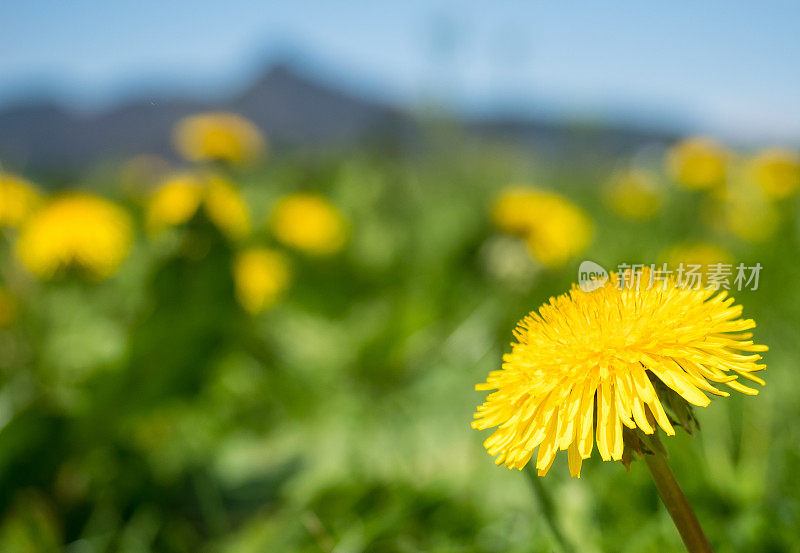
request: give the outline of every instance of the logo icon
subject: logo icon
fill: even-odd
[[[585,260],[580,263],[578,274],[578,282],[581,290],[588,293],[604,286],[608,280],[609,275],[605,268],[594,262],[589,260]]]

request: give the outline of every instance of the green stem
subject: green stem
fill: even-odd
[[[541,479],[532,463],[528,463],[525,469],[525,472],[532,486],[534,494],[538,500],[542,514],[550,530],[558,548],[564,553],[572,553],[574,549],[567,540],[561,531],[556,517],[554,503],[549,492],[544,486]]]
[[[689,553],[714,553],[687,499],[675,478],[663,454],[657,451],[653,454],[645,454],[644,458],[653,478],[661,498],[677,528]]]

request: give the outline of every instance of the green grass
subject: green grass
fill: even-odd
[[[39,284],[21,272],[12,255],[13,232],[5,232],[0,255],[0,278],[17,293],[20,310],[15,324],[0,333],[0,552],[97,552],[541,552],[557,550],[554,533],[524,474],[495,466],[480,444],[487,434],[469,429],[472,413],[484,396],[472,387],[498,366],[516,320],[576,280],[578,258],[559,271],[540,271],[524,256],[512,272],[499,276],[486,253],[499,236],[487,219],[493,194],[509,183],[527,182],[561,192],[591,213],[597,235],[584,257],[613,268],[617,263],[654,262],[660,251],[681,240],[702,239],[723,245],[737,261],[763,264],[761,289],[735,294],[748,317],[756,318],[758,342],[769,344],[767,385],[756,398],[733,394],[697,411],[702,433],[665,439],[672,466],[717,552],[800,552],[800,407],[796,389],[800,344],[796,338],[800,312],[799,247],[796,200],[785,203],[779,232],[768,242],[752,246],[715,232],[698,215],[704,196],[673,190],[660,214],[652,221],[635,223],[618,219],[602,206],[599,188],[619,159],[572,164],[528,155],[502,146],[468,143],[447,135],[427,141],[419,151],[278,156],[263,166],[234,175],[251,207],[257,229],[251,243],[274,245],[264,225],[271,205],[284,193],[309,189],[326,194],[350,219],[354,233],[346,250],[332,259],[314,260],[290,251],[295,270],[293,285],[281,304],[260,317],[249,317],[235,302],[229,264],[234,248],[201,219],[186,231],[208,246],[203,257],[185,257],[173,242],[149,242],[142,232],[118,276],[95,285],[75,279]],[[570,480],[564,455],[541,483],[552,503],[552,518],[574,551],[663,552],[683,547],[641,461],[630,469],[595,457],[585,463],[581,480]],[[112,163],[75,183],[104,191],[138,213],[138,205],[117,186],[119,171]]]

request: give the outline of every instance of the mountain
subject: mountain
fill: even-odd
[[[410,117],[393,107],[345,93],[319,84],[282,65],[274,67],[242,93],[223,102],[209,103],[186,99],[137,101],[98,114],[77,114],[51,103],[34,103],[10,107],[0,111],[0,160],[16,167],[35,167],[80,168],[101,160],[125,158],[132,155],[149,153],[169,157],[173,155],[170,140],[173,125],[184,116],[201,111],[214,110],[232,110],[248,118],[264,131],[274,145],[282,147],[328,144],[346,144],[380,134],[392,134],[410,125]]]
[[[276,65],[243,91],[224,101],[212,103],[187,98],[151,99],[127,103],[105,112],[79,115],[53,103],[39,102],[0,109],[0,162],[19,169],[79,169],[100,161],[122,159],[138,154],[155,154],[170,158],[174,156],[170,142],[172,128],[180,118],[193,113],[210,110],[232,110],[248,118],[262,129],[276,148],[307,146],[340,147],[381,138],[401,143],[416,140],[418,124],[410,112],[370,99],[347,93],[315,81],[283,65]],[[616,126],[575,126],[557,122],[509,117],[462,120],[464,130],[474,135],[490,139],[508,140],[558,155],[579,149],[596,153],[617,153],[653,143],[662,144],[674,139],[669,133]]]

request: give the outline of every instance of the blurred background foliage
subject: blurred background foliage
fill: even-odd
[[[581,480],[570,480],[564,458],[557,460],[537,496],[522,473],[495,467],[469,423],[482,395],[472,387],[498,366],[516,320],[577,280],[578,262],[588,258],[612,270],[618,263],[761,263],[759,290],[733,293],[758,325],[758,340],[769,345],[767,385],[756,399],[740,395],[698,411],[702,433],[665,440],[676,473],[718,551],[798,551],[800,484],[793,469],[800,463],[800,413],[794,376],[800,352],[795,330],[800,313],[798,198],[800,163],[792,150],[734,151],[705,138],[688,139],[667,149],[646,148],[629,156],[580,158],[567,163],[501,142],[474,142],[452,122],[430,119],[413,151],[384,145],[329,153],[272,151],[257,128],[233,114],[196,115],[179,123],[175,145],[187,161],[178,165],[149,155],[99,167],[67,184],[52,174],[0,175],[0,543],[0,552],[112,552],[533,552],[558,550],[557,533],[572,551],[655,552],[682,548],[643,466],[588,460]]]

